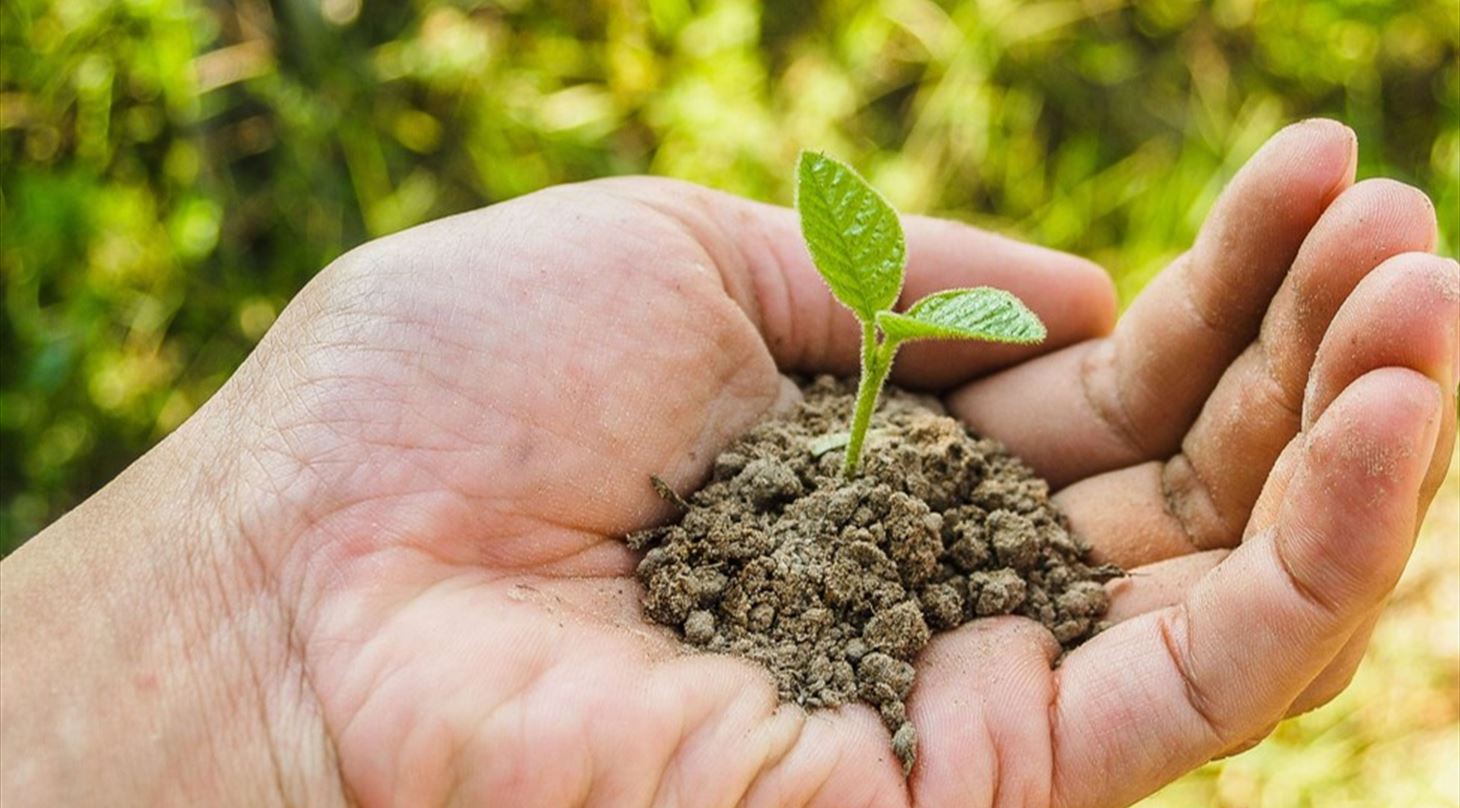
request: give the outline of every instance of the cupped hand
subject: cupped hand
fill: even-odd
[[[931,344],[906,348],[894,380],[943,392],[953,413],[1022,454],[1058,491],[1057,499],[1100,556],[1139,571],[1112,585],[1114,626],[1053,666],[1057,645],[1041,627],[1016,617],[979,620],[937,637],[922,656],[909,711],[920,732],[919,763],[905,781],[877,716],[861,704],[812,714],[778,703],[769,678],[736,658],[683,653],[669,630],[643,622],[624,534],[670,517],[647,478],[690,490],[733,437],[798,395],[783,373],[855,372],[859,331],[814,274],[791,212],[663,179],[616,179],[555,188],[388,237],[341,258],[296,299],[250,360],[199,417],[230,421],[244,457],[231,501],[285,614],[296,697],[317,711],[343,789],[361,805],[660,806],[1120,805],[1210,759],[1255,741],[1285,715],[1323,703],[1348,681],[1444,469],[1455,428],[1457,265],[1433,256],[1434,212],[1423,194],[1390,180],[1353,182],[1356,140],[1344,126],[1313,120],[1281,131],[1230,183],[1195,242],[1115,321],[1115,297],[1105,273],[1088,262],[955,224],[908,216],[908,300],[946,286],[995,285],[1016,292],[1048,323],[1050,339],[1038,347]]]

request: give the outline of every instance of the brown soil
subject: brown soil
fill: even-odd
[[[932,635],[977,617],[1015,613],[1039,621],[1068,650],[1098,632],[1108,602],[1101,582],[1121,574],[1117,568],[1085,564],[1086,548],[1048,498],[1048,486],[998,442],[977,436],[945,414],[937,401],[888,388],[872,424],[860,474],[849,482],[840,475],[844,438],[853,403],[851,383],[822,376],[803,387],[806,399],[789,414],[757,426],[716,458],[711,481],[684,501],[664,490],[666,497],[687,509],[678,523],[629,535],[631,547],[649,548],[638,568],[645,612],[653,620],[676,628],[687,643],[705,651],[735,654],[758,661],[770,671],[782,699],[810,708],[833,707],[858,698],[878,709],[906,773],[915,759],[917,739],[904,702],[915,678],[914,660]]]

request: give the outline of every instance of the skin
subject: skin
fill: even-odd
[[[1101,556],[1142,570],[1112,585],[1116,625],[1053,666],[1053,638],[1023,618],[983,619],[937,637],[923,655],[909,707],[922,737],[918,764],[905,782],[878,719],[863,705],[810,715],[776,702],[770,682],[747,664],[718,656],[679,655],[669,631],[642,623],[625,533],[669,518],[646,478],[692,489],[726,442],[797,395],[782,373],[854,370],[859,330],[809,266],[792,212],[661,179],[617,179],[556,188],[381,239],[341,258],[300,293],[235,377],[193,418],[111,484],[0,564],[4,619],[0,641],[0,792],[6,803],[637,806],[1124,805],[1209,759],[1250,745],[1284,716],[1324,703],[1347,683],[1450,455],[1454,431],[1460,269],[1433,255],[1434,211],[1422,193],[1388,180],[1353,183],[1355,136],[1341,124],[1312,120],[1281,131],[1233,180],[1194,244],[1119,319],[1108,277],[1088,262],[951,223],[909,217],[909,300],[949,286],[996,285],[1018,293],[1050,326],[1043,346],[911,344],[899,359],[895,382],[943,391],[951,411],[1029,458]]]

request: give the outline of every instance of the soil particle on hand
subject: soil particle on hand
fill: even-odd
[[[697,610],[690,613],[683,625],[683,635],[688,642],[698,645],[704,645],[713,639],[715,631],[715,617],[707,610]]]
[[[1010,614],[1024,604],[1028,590],[1028,582],[1011,568],[1004,568],[993,571],[972,573],[968,578],[969,596],[973,604],[973,615],[980,617]]]
[[[648,549],[638,568],[646,616],[674,628],[696,649],[743,656],[765,665],[784,699],[809,708],[834,707],[859,698],[875,708],[892,735],[892,746],[907,773],[915,760],[918,736],[904,704],[915,678],[916,657],[935,632],[949,630],[977,617],[1017,614],[1043,623],[1067,651],[1098,631],[1108,603],[1102,583],[1120,570],[1085,563],[1086,548],[1049,500],[1048,485],[995,441],[979,437],[945,414],[935,401],[889,388],[873,421],[861,472],[852,480],[843,479],[837,434],[845,432],[853,404],[853,383],[822,376],[803,386],[805,400],[787,414],[756,426],[717,458],[708,484],[684,500],[689,506],[678,523],[631,534],[629,545]]]
[[[863,628],[862,636],[868,647],[898,659],[911,660],[930,639],[930,633],[923,616],[922,609],[916,601],[906,600],[892,607],[874,612]]]

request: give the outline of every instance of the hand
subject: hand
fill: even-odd
[[[1454,434],[1457,266],[1433,256],[1434,214],[1423,194],[1388,180],[1352,184],[1355,140],[1341,125],[1313,121],[1285,129],[1231,183],[1193,247],[1146,290],[1114,328],[1115,300],[1106,274],[1087,262],[953,224],[909,217],[909,300],[945,287],[987,284],[1014,290],[1048,323],[1050,340],[1034,348],[934,344],[908,346],[894,380],[945,392],[952,411],[1023,455],[1060,490],[1058,500],[1101,557],[1142,570],[1113,586],[1115,626],[1052,667],[1056,644],[1041,627],[1017,617],[980,620],[936,638],[923,655],[909,708],[920,734],[919,763],[905,782],[879,719],[862,704],[810,715],[778,703],[768,679],[742,660],[681,653],[669,630],[643,623],[624,534],[670,516],[645,481],[656,473],[681,490],[693,487],[729,440],[798,394],[782,372],[854,372],[859,331],[810,268],[791,212],[665,180],[623,179],[560,187],[385,238],[342,258],[301,293],[236,377],[188,424],[147,477],[205,464],[192,491],[209,492],[208,548],[223,581],[207,591],[241,641],[221,658],[253,672],[226,719],[287,750],[262,766],[283,799],[327,786],[365,805],[865,805],[1124,804],[1209,759],[1259,739],[1282,715],[1324,702],[1348,681],[1382,601],[1403,568],[1419,517],[1441,478]],[[17,581],[45,550],[46,536],[5,565]],[[21,710],[7,691],[7,724]],[[21,642],[6,630],[7,659]]]

